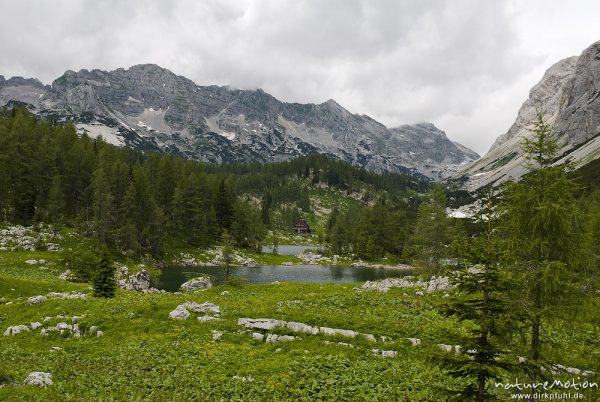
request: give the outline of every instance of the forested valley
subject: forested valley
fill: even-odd
[[[78,228],[82,233],[120,253],[138,257],[147,254],[160,259],[167,248],[176,246],[207,247],[219,242],[224,231],[230,232],[238,247],[260,250],[268,230],[287,232],[298,218],[311,215],[311,194],[320,189],[327,189],[351,201],[344,210],[333,207],[320,233],[322,241],[329,240],[335,253],[352,250],[363,258],[381,258],[385,253],[400,257],[411,233],[419,203],[431,185],[420,177],[389,173],[380,175],[319,155],[298,158],[287,162],[264,164],[209,165],[163,154],[147,153],[121,148],[78,134],[72,124],[56,124],[40,120],[24,109],[3,110],[0,119],[0,169],[4,173],[0,178],[0,211],[2,221],[27,225],[44,222]]]

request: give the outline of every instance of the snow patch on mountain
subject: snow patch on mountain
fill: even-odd
[[[90,137],[95,138],[101,137],[108,143],[118,146],[124,146],[125,144],[122,137],[119,134],[119,130],[116,128],[112,128],[102,124],[98,123],[87,124],[77,123],[76,126],[78,132],[83,133],[87,133]]]

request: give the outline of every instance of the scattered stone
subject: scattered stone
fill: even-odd
[[[421,291],[417,291],[416,293],[415,291],[415,296],[418,297],[423,297],[424,295],[425,294]]]
[[[447,352],[450,352],[452,350],[452,346],[451,345],[441,344],[436,345],[441,349]]]
[[[221,311],[219,306],[209,302],[206,302],[201,304],[194,302],[189,302],[189,301],[177,306],[174,310],[169,313],[170,318],[175,319],[184,320],[188,318],[190,314],[190,310],[196,313],[205,313],[203,316],[197,317],[197,320],[203,322],[217,320],[219,319]]]
[[[302,301],[300,300],[284,300],[286,301],[281,301],[277,302],[277,306],[280,307],[288,307],[297,306],[302,304]]]
[[[281,352],[282,350],[282,348],[278,348],[274,351],[277,353]]]
[[[212,287],[212,283],[209,277],[202,276],[204,277],[200,277],[194,278],[186,282],[181,285],[181,290],[185,292],[199,290],[207,289]]]
[[[341,342],[336,343],[341,346],[343,346],[349,348],[354,348],[354,345],[347,343]]]
[[[91,326],[89,330],[89,333],[92,334],[96,333],[98,331],[98,327],[96,326]]]
[[[224,292],[223,290],[220,294],[220,296],[226,296],[230,295],[230,292],[226,290]]]
[[[204,316],[197,317],[197,320],[203,322],[205,322],[219,320],[219,318],[208,315],[204,315]]]
[[[146,290],[150,288],[150,276],[149,272],[142,268],[139,272],[119,281],[119,286],[123,289],[137,291],[142,291]]]
[[[286,328],[286,322],[284,321],[273,319],[259,319],[243,318],[239,318],[237,324],[244,327],[257,329],[272,330],[278,328]]]
[[[449,278],[447,277],[440,276],[438,277],[432,277],[428,283],[426,290],[429,293],[436,291],[448,291],[452,289],[453,287],[450,283]]]
[[[365,338],[369,341],[374,342],[376,342],[376,339],[374,335],[370,334],[363,334],[361,333],[360,335]]]
[[[210,302],[206,302],[201,304],[194,302],[185,302],[182,306],[191,311],[198,313],[207,313],[211,314],[220,315],[221,314],[221,310],[219,306]]]
[[[49,351],[54,352],[62,350],[60,347],[54,346],[49,349],[51,350]]]
[[[421,344],[421,340],[418,338],[407,338],[411,343],[412,346],[417,346]]]
[[[182,320],[186,320],[189,317],[190,313],[183,305],[178,305],[180,306],[177,306],[175,310],[174,310],[169,313],[169,317],[172,319]]]
[[[235,374],[232,378],[236,380],[238,380],[244,382],[253,382],[254,380],[254,378],[250,376],[244,377],[236,375]]]
[[[340,335],[341,336],[354,338],[357,334],[355,331],[342,329],[337,329],[325,327],[320,327],[320,333],[321,333],[332,336]]]
[[[386,292],[393,288],[420,288],[428,292],[428,293],[436,291],[448,291],[453,289],[448,277],[432,277],[429,281],[413,280],[413,276],[407,276],[403,278],[388,278],[377,281],[368,281],[359,288],[355,288],[355,290],[375,290],[379,292]]]
[[[276,334],[267,334],[266,341],[268,343],[272,343],[276,342],[279,336]]]
[[[70,269],[68,269],[59,275],[59,279],[66,281],[73,281],[76,279],[76,275],[74,275]]]
[[[26,325],[18,325],[14,326],[9,326],[3,335],[6,336],[16,335],[23,332],[28,332],[30,331],[30,327]]]
[[[26,260],[25,263],[29,265],[37,265],[38,263],[38,261],[34,259],[30,259],[32,260]]]
[[[59,322],[61,323],[56,324],[56,326],[55,326],[57,330],[62,331],[66,330],[70,330],[72,329],[72,325],[68,324],[64,322]]]
[[[262,342],[264,339],[264,335],[260,333],[254,332],[252,334],[252,338],[254,339]]]
[[[274,281],[270,283],[273,285],[279,285],[282,283],[279,281]]]
[[[30,325],[30,326],[32,330],[36,330],[38,328],[42,327],[42,324],[38,322],[32,322]]]
[[[35,385],[44,388],[48,386],[53,385],[52,376],[50,373],[42,372],[31,372],[28,376],[24,381],[24,385]]]
[[[306,324],[297,322],[287,322],[286,327],[292,331],[295,332],[300,332],[307,333],[315,335],[319,333],[319,329],[318,327],[310,326]]]
[[[224,334],[224,332],[222,331],[216,330],[212,330],[212,340],[215,341],[221,338]]]
[[[51,298],[68,299],[87,299],[88,297],[87,293],[82,293],[74,291],[70,293],[50,292],[47,296]]]
[[[415,282],[411,281],[412,277],[408,276],[403,278],[387,278],[383,280],[377,281],[368,281],[359,288],[356,288],[356,290],[375,290],[382,293],[388,292],[392,288],[410,288],[419,286],[423,285],[421,281],[417,281]]]
[[[376,349],[372,349],[372,353],[377,356],[386,357],[397,357],[398,353],[397,351],[393,351],[389,350],[390,351]]]
[[[98,330],[96,333],[96,337],[102,337],[104,335],[103,331]]]
[[[576,375],[580,375],[581,374],[581,370],[576,368],[569,367],[565,370],[570,374]]]
[[[35,305],[43,302],[47,300],[47,297],[40,295],[36,296],[33,296],[28,298],[26,303],[30,305]]]
[[[266,341],[268,343],[283,342],[292,341],[298,338],[295,338],[297,337],[287,335],[267,334]]]

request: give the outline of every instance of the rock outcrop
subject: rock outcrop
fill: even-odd
[[[360,287],[354,289],[359,290],[375,290],[379,292],[386,292],[393,288],[413,288],[422,289],[429,293],[436,291],[449,291],[453,288],[448,277],[441,276],[437,277],[433,276],[429,281],[423,281],[419,279],[415,280],[412,276],[407,276],[403,278],[388,278],[376,281],[368,281]],[[423,291],[418,291],[414,293],[417,296],[423,296]]]
[[[194,302],[189,302],[189,301],[177,306],[174,310],[169,313],[169,317],[172,319],[181,320],[186,320],[191,314],[190,312],[198,313],[203,315],[197,317],[198,321],[204,322],[217,320],[220,319],[221,311],[220,306],[209,302],[206,302],[201,304]]]
[[[0,229],[0,251],[4,250],[19,251],[33,251],[40,249],[50,251],[56,251],[60,250],[61,246],[54,242],[62,240],[62,236],[52,231],[50,226],[42,225],[38,227],[25,227],[18,225]],[[29,265],[43,264],[45,261],[41,263],[32,259],[25,262]]]
[[[187,292],[197,290],[202,290],[207,289],[212,287],[212,283],[209,277],[198,277],[190,280],[186,282],[181,285],[181,291]]]
[[[52,374],[45,372],[31,372],[24,381],[24,385],[31,385],[38,386],[44,388],[53,385]]]
[[[138,291],[142,291],[150,289],[151,285],[151,280],[149,272],[144,269],[119,281],[119,285],[122,289]]]

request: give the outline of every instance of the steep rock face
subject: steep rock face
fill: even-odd
[[[578,58],[576,55],[559,61],[548,69],[539,83],[530,90],[529,97],[524,103],[519,110],[516,120],[510,128],[508,132],[498,137],[490,150],[491,151],[513,138],[517,136],[522,136],[535,118],[538,110],[542,112],[549,121],[554,121],[565,102],[565,94],[563,88],[566,82],[572,78],[575,72],[575,68]]]
[[[587,48],[579,57],[571,57],[558,62],[547,71],[541,81],[531,89],[529,99],[521,106],[516,120],[507,133],[499,137],[486,155],[457,173],[452,177],[463,182],[467,190],[472,191],[489,184],[498,185],[506,181],[519,179],[526,171],[523,165],[524,161],[520,147],[523,139],[533,136],[529,130],[538,110],[542,112],[549,123],[554,125],[553,135],[557,137],[561,146],[556,164],[571,161],[578,167],[600,157],[600,41]]]
[[[442,131],[427,122],[390,129],[366,115],[353,114],[332,100],[319,104],[284,103],[261,90],[243,90],[214,86],[199,86],[190,80],[155,65],[147,64],[109,72],[98,70],[68,71],[47,87],[37,81],[14,78],[0,81],[0,104],[25,104],[37,114],[61,121],[72,120],[79,130],[93,136],[101,135],[110,143],[139,149],[160,150],[192,159],[214,162],[276,161],[313,153],[324,153],[374,171],[414,172],[434,179],[440,179],[479,157],[476,153],[450,141]]]
[[[566,137],[568,143],[572,145],[582,144],[600,133],[600,40],[582,53],[576,66],[574,75],[565,85],[564,89],[566,101],[557,119],[556,130],[562,136]]]

